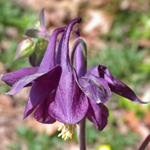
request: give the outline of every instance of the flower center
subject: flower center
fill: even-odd
[[[63,136],[61,137],[65,139],[63,140],[66,140],[70,138],[71,140],[72,138],[73,137],[76,126],[76,124],[65,124],[61,123],[58,125],[58,128],[59,126],[58,131],[62,131],[61,132],[58,136],[58,137]]]

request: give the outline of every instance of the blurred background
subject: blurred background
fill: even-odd
[[[44,13],[46,18],[48,32],[51,33],[55,28],[65,26],[73,19],[77,17],[82,17],[83,21],[79,26],[81,32],[81,36],[84,37],[87,43],[88,51],[88,68],[99,64],[107,66],[113,75],[121,80],[130,86],[142,100],[146,101],[150,100],[150,0],[81,0],[25,0],[0,0],[0,74],[15,71],[24,67],[29,67],[28,58],[14,60],[15,53],[18,45],[24,38],[23,37],[25,29],[29,28],[33,28],[34,24],[39,18],[40,9],[44,7],[45,9]],[[60,138],[57,137],[58,133],[58,123],[51,125],[44,125],[34,120],[31,116],[24,120],[22,120],[25,107],[30,88],[25,88],[13,96],[7,96],[2,93],[12,89],[0,81],[0,150],[78,150],[77,134],[72,139],[65,142]],[[106,103],[109,110],[109,119],[107,127],[102,132],[98,132],[92,123],[87,120],[86,129],[87,127],[87,142],[88,150],[99,150],[103,144],[111,146],[111,150],[136,150],[150,131],[150,104],[142,105],[136,104],[113,93],[110,101]],[[150,149],[150,144],[147,149]]]

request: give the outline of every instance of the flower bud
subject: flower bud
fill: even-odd
[[[21,58],[29,56],[33,53],[35,46],[34,41],[33,40],[28,38],[28,39],[23,40],[19,45],[17,49],[17,51],[15,55],[15,56],[14,60],[15,59]]]
[[[29,57],[29,61],[32,66],[39,66],[42,60],[46,50],[48,43],[48,41],[44,39],[41,38],[39,39],[35,42],[35,46],[34,51]]]

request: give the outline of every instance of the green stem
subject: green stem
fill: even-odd
[[[150,141],[150,134],[148,134],[148,135],[144,141],[141,145],[139,149],[140,150],[144,150]]]
[[[79,124],[78,129],[78,133],[79,147],[80,149],[78,150],[86,150],[86,139],[85,126],[85,121],[86,121],[84,117],[79,123],[78,126]]]

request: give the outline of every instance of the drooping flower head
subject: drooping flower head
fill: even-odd
[[[112,76],[110,72],[107,67],[100,65],[92,67],[86,72],[87,56],[87,52],[86,43],[84,39],[80,37],[79,31],[78,27],[75,31],[76,39],[72,47],[71,54],[69,56],[69,43],[70,35],[74,25],[81,22],[81,18],[76,18],[70,22],[67,28],[64,27],[54,30],[51,36],[45,53],[43,58],[38,67],[24,68],[15,72],[6,74],[2,76],[2,80],[9,85],[13,87],[12,90],[7,93],[8,95],[12,95],[20,91],[24,87],[31,86],[31,89],[24,114],[24,118],[28,117],[33,111],[33,115],[36,120],[42,123],[53,123],[57,120],[60,122],[59,129],[62,132],[58,136],[62,136],[65,140],[72,137],[74,133],[76,125],[84,118],[88,118],[92,122],[99,131],[103,130],[107,123],[108,114],[108,110],[104,103],[108,101],[111,96],[111,92],[115,92],[115,93],[127,98],[134,102],[143,103],[135,94],[130,88],[118,79]],[[62,33],[59,42],[58,47],[56,47],[56,41],[59,33]],[[44,34],[45,31],[45,24],[43,19],[40,30],[41,29]],[[32,33],[39,33],[35,35],[40,36],[40,31],[36,32],[33,29]],[[75,61],[75,66],[74,63],[74,59]],[[43,16],[43,9],[42,14]]]

